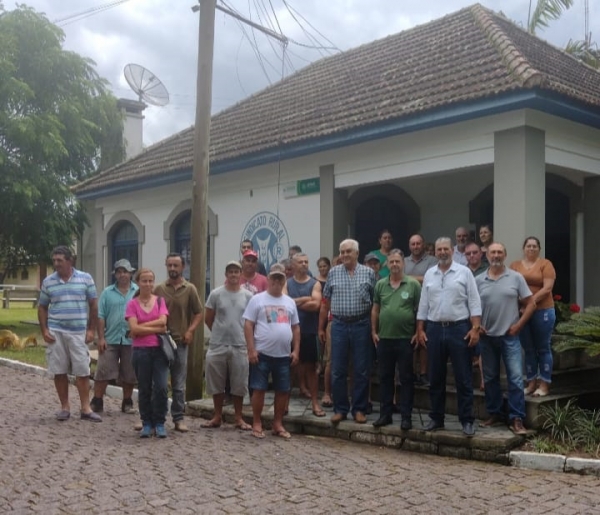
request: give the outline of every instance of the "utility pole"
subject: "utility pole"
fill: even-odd
[[[197,288],[203,303],[206,296],[207,238],[209,157],[213,61],[215,21],[216,0],[200,0],[200,10],[198,49],[198,63],[197,78],[192,191],[191,235],[191,254],[190,275],[191,281]],[[203,394],[204,350],[205,331],[203,322],[196,332],[193,343],[188,350],[188,369],[186,389],[186,400],[201,399]]]
[[[276,33],[242,17],[238,14],[221,6],[216,6],[216,0],[199,0],[200,6],[191,7],[193,12],[200,11],[198,50],[198,64],[197,77],[192,192],[190,280],[196,287],[203,302],[206,297],[207,241],[209,160],[211,109],[215,21],[215,12],[217,8],[229,15],[278,40],[287,46],[288,40],[285,36]],[[195,333],[194,341],[188,350],[188,368],[186,388],[186,400],[202,399],[203,395],[204,353],[205,332],[203,322]]]

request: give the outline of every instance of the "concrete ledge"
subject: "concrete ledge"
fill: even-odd
[[[542,454],[533,452],[517,451],[511,451],[509,455],[510,464],[516,467],[555,472],[563,472],[565,468],[566,457],[562,455],[550,454]]]
[[[567,457],[565,467],[565,472],[573,472],[585,475],[593,475],[600,476],[600,459],[591,459],[579,458],[575,457],[571,458]]]

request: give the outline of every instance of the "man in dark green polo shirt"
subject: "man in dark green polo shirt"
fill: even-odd
[[[421,287],[417,280],[404,274],[404,257],[401,250],[393,249],[388,255],[387,263],[390,271],[389,277],[379,280],[376,284],[371,314],[372,338],[377,349],[380,383],[380,418],[373,423],[374,427],[381,427],[392,423],[393,401],[395,386],[395,372],[397,363],[401,385],[400,397],[401,429],[407,430],[412,428],[412,413],[414,392],[413,363],[413,347],[411,342],[416,328],[415,318],[420,299]]]

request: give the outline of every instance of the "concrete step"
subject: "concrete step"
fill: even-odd
[[[374,428],[372,424],[379,416],[379,406],[374,402],[374,412],[368,416],[367,424],[357,424],[350,418],[334,427],[329,420],[333,413],[332,408],[326,408],[327,416],[319,418],[312,414],[310,401],[293,395],[290,401],[289,414],[284,417],[285,428],[292,433],[324,437],[330,437],[416,452],[467,459],[508,464],[508,452],[523,443],[526,437],[513,435],[506,427],[498,427],[482,429],[476,426],[476,435],[472,438],[468,438],[463,435],[461,426],[456,416],[450,414],[446,417],[444,430],[433,432],[422,431],[422,425],[428,422],[426,414],[415,410],[412,417],[413,429],[406,431],[399,430],[400,416],[395,414],[394,424],[381,428]],[[208,419],[212,418],[214,411],[212,399],[204,399],[187,402],[187,414]],[[271,427],[273,416],[273,392],[267,392],[265,396],[265,406],[263,410],[262,422],[265,432]],[[233,406],[225,406],[223,412],[225,423],[234,423]],[[251,424],[252,418],[251,407],[245,404],[243,412],[245,420]]]

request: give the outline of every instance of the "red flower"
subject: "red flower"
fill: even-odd
[[[576,304],[571,304],[569,310],[573,313],[579,313],[581,310],[580,306]]]
[[[554,295],[553,299],[556,301],[560,301],[562,300],[562,296],[558,294]]]

